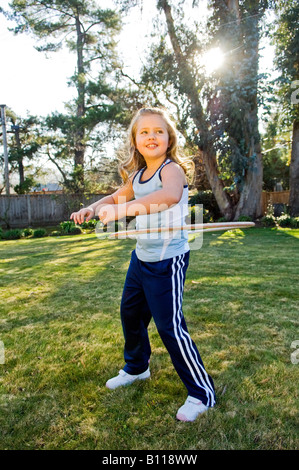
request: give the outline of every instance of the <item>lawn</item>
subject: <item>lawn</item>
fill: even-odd
[[[299,340],[298,326],[299,274],[299,230],[255,228],[242,231],[221,232],[205,234],[202,249],[192,251],[185,287],[184,312],[191,335],[197,345],[207,369],[216,384],[217,405],[193,423],[178,422],[175,418],[176,410],[186,399],[186,391],[177,376],[152,322],[149,329],[152,348],[151,380],[110,392],[104,383],[123,366],[123,341],[119,312],[122,289],[134,240],[99,240],[94,234],[0,242],[0,337],[5,349],[5,359],[0,366],[0,449],[84,449],[117,450],[297,449],[299,360],[294,343]]]

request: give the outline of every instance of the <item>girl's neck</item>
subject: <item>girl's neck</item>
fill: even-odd
[[[146,165],[147,170],[152,171],[156,171],[162,164],[166,159],[167,158],[165,154],[157,159],[145,159]]]

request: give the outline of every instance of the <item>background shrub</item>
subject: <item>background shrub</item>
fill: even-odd
[[[56,230],[56,231],[51,232],[50,235],[51,236],[55,237],[56,236],[60,236],[61,234],[61,232]]]
[[[69,234],[74,235],[83,233],[82,232],[82,231],[81,227],[74,225],[74,226],[70,228],[69,233]]]
[[[24,230],[23,228],[23,235],[24,237],[28,237],[33,235],[33,229],[29,228],[25,228]]]
[[[23,234],[23,231],[20,229],[9,229],[11,230],[4,231],[0,237],[6,240],[14,240],[22,238]]]
[[[82,230],[80,226],[76,225],[75,224],[73,221],[65,221],[60,223],[60,235],[73,235],[82,233]]]
[[[291,227],[294,228],[299,228],[299,217],[293,217],[291,221]]]
[[[205,217],[209,219],[210,220],[204,220],[204,222],[216,220],[222,216],[220,215],[222,215],[220,211],[217,203],[215,197],[212,192],[213,191],[200,191],[189,198],[189,203],[192,207],[193,206],[197,204],[202,204],[203,206],[204,211],[208,211],[208,215],[204,213]]]
[[[98,221],[96,219],[92,219],[87,222],[85,220],[81,225],[82,228],[87,229],[93,229],[95,228]]]
[[[212,219],[211,215],[208,210],[207,210],[203,208],[199,213],[197,209],[196,211],[196,206],[192,206],[191,209],[191,211],[189,217],[186,218],[186,223],[189,224],[202,223],[198,220],[202,215],[202,221],[203,223],[207,223],[212,221]]]
[[[36,238],[41,238],[46,236],[47,234],[46,230],[42,228],[38,228],[33,231],[33,237]]]
[[[284,214],[282,215],[276,219],[279,226],[284,227],[292,227],[292,218],[291,216],[287,214]]]
[[[274,216],[272,215],[265,215],[261,220],[262,225],[266,227],[274,227],[276,224],[276,220]]]
[[[60,226],[61,234],[69,234],[71,230],[72,227],[75,227],[75,223],[72,221],[64,221],[62,222],[61,222],[59,226]]]

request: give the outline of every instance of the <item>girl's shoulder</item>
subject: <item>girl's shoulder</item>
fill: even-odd
[[[172,160],[168,160],[161,169],[160,172],[160,176],[161,180],[168,178],[173,178],[175,177],[180,179],[182,178],[184,184],[187,184],[187,181],[185,173],[183,169],[179,164]]]
[[[137,175],[141,170],[142,169],[137,169],[139,170],[135,170],[132,174],[129,179],[130,179],[132,186],[133,184],[133,183]]]

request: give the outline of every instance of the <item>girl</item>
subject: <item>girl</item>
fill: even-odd
[[[147,329],[152,316],[161,338],[169,353],[175,369],[189,392],[185,403],[178,411],[176,416],[179,421],[194,421],[202,413],[215,404],[215,394],[213,381],[206,371],[198,351],[188,332],[182,311],[183,288],[189,257],[188,234],[183,230],[177,235],[151,234],[138,236],[136,248],[132,254],[125,282],[121,304],[121,318],[125,342],[124,353],[125,365],[118,375],[107,381],[106,386],[111,389],[130,384],[137,380],[143,380],[150,377],[149,362],[151,352]],[[72,214],[71,219],[80,224],[98,214],[99,218],[104,224],[128,216],[136,216],[136,228],[167,226],[171,223],[175,226],[183,226],[188,200],[188,190],[186,177],[187,167],[186,163],[178,154],[177,137],[175,127],[165,112],[158,108],[142,108],[133,118],[130,128],[130,157],[119,169],[125,184],[110,196],[104,198],[88,207]]]

